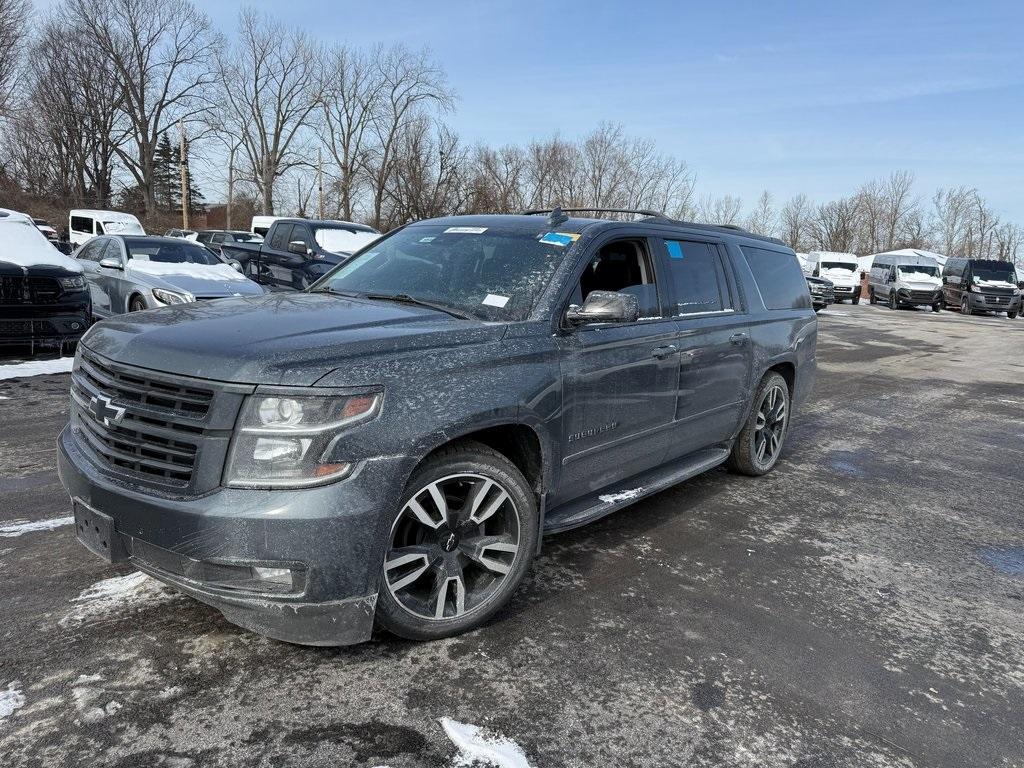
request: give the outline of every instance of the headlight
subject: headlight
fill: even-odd
[[[172,305],[177,304],[190,303],[195,301],[195,297],[189,293],[181,292],[182,293],[156,288],[155,287],[152,291],[155,298],[163,304]]]
[[[970,292],[981,293],[982,293],[982,289],[981,287],[976,285],[972,285],[969,289]]]
[[[84,276],[79,276],[59,278],[59,282],[62,288],[62,289],[71,291],[76,290],[81,290],[85,288],[86,284]]]
[[[372,419],[379,413],[382,393],[295,395],[274,393],[249,396],[244,403],[232,445],[224,479],[226,485],[234,487],[299,487],[323,484],[345,477],[352,469],[351,462],[337,460],[330,454],[340,432],[355,424]]]

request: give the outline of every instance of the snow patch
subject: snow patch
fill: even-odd
[[[0,722],[2,722],[17,709],[25,705],[26,701],[22,691],[15,687],[20,683],[17,681],[11,681],[5,690],[0,690]]]
[[[140,571],[124,576],[110,578],[96,583],[84,590],[72,601],[78,605],[58,622],[61,627],[74,627],[90,621],[101,619],[110,615],[119,616],[134,608],[146,605],[157,604],[175,599],[178,595],[168,590],[145,574]]]
[[[598,496],[599,500],[606,503],[616,503],[637,498],[642,494],[644,489],[642,488],[631,489],[612,494]]]
[[[249,282],[249,279],[229,265],[222,263],[214,265],[208,265],[185,262],[180,263],[162,262],[157,262],[132,258],[129,262],[129,271],[162,277],[167,276],[173,276],[188,277],[202,280],[244,282]]]
[[[449,738],[459,750],[460,754],[453,764],[459,768],[467,768],[481,762],[499,768],[531,768],[523,749],[512,740],[498,734],[488,734],[477,726],[463,723],[444,717],[439,720]]]
[[[38,229],[28,215],[0,208],[0,261],[22,267],[44,266],[59,267],[73,273],[83,273],[83,268],[78,261],[65,255],[56,249]]]
[[[70,372],[74,361],[74,357],[64,357],[54,360],[32,361],[0,366],[0,380],[7,379],[64,373]]]
[[[45,530],[50,530],[67,525],[73,524],[75,519],[71,516],[66,517],[56,518],[38,521],[34,521],[16,520],[0,526],[0,537],[17,537],[30,532]]]

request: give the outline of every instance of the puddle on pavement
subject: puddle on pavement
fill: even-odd
[[[851,477],[861,477],[865,476],[865,471],[858,465],[857,460],[860,458],[857,452],[852,452],[845,451],[841,452],[834,452],[827,462],[829,466],[841,474]]]
[[[984,560],[1001,572],[1013,576],[1024,577],[1024,547],[1015,547],[1011,548],[984,548],[979,551]]]

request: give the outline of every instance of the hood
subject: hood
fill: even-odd
[[[188,292],[197,297],[204,298],[224,297],[242,295],[261,295],[265,292],[260,286],[227,264],[206,265],[190,263],[169,263],[130,259],[127,265],[127,271],[134,279],[143,281],[150,286]]]
[[[840,268],[820,268],[820,276],[825,278],[837,285],[848,286],[856,284],[860,281],[857,272],[857,265],[851,265],[850,269]]]
[[[157,310],[121,315],[95,325],[81,341],[90,349],[116,361],[156,370],[236,383],[310,386],[335,369],[353,366],[375,356],[382,358],[500,340],[506,326],[459,319],[431,309],[394,303],[306,293],[275,293],[257,297],[225,299],[217,302],[177,305]],[[352,381],[352,385],[379,384],[383,381]],[[418,353],[415,361],[421,364],[424,358]]]
[[[975,277],[973,280],[974,285],[984,288],[993,288],[1016,289],[1018,286],[1014,283],[1008,281],[995,279],[997,280],[979,278]]]
[[[57,250],[28,217],[10,212],[0,219],[0,260],[9,265],[32,268],[41,267],[57,268],[65,273],[69,272],[78,273],[83,272],[81,264]]]
[[[900,272],[900,282],[912,289],[932,290],[941,286],[943,281],[938,277],[919,273],[908,275],[904,275]]]

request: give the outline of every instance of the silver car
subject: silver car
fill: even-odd
[[[82,264],[90,287],[94,315],[99,319],[128,312],[217,298],[263,294],[265,290],[202,245],[177,238],[142,236],[115,235],[96,237],[79,248],[74,255]]]

